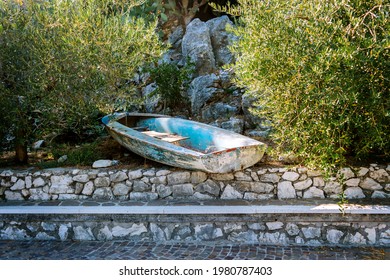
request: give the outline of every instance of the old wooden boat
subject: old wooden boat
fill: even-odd
[[[256,164],[263,157],[266,146],[265,144],[245,136],[219,128],[194,121],[162,115],[137,113],[115,113],[104,117],[102,121],[113,138],[126,148],[146,158],[168,165],[187,169],[204,171],[210,173],[225,173],[240,170]]]

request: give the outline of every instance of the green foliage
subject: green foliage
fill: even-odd
[[[23,127],[25,140],[34,136],[56,136],[71,135],[74,140],[82,139],[99,131],[99,117],[104,114],[137,101],[136,91],[133,85],[129,82],[139,67],[156,59],[161,55],[163,48],[155,32],[156,22],[146,23],[144,19],[133,17],[131,11],[138,2],[125,0],[61,0],[43,1],[25,0],[21,6],[17,0],[0,1],[0,86],[1,94],[0,101],[5,113],[1,117],[1,136]]]
[[[166,107],[175,108],[183,108],[188,102],[187,97],[185,94],[187,89],[189,85],[190,79],[194,71],[194,65],[188,61],[185,66],[180,68],[175,64],[163,62],[155,67],[149,68],[145,70],[150,73],[150,78],[156,83],[157,87],[153,94],[157,94],[161,96],[164,101],[164,110]]]
[[[390,156],[390,94],[389,90],[390,62],[389,52],[390,46],[390,6],[386,0],[341,0],[323,1],[317,0],[269,1],[241,0],[239,7],[230,9],[231,14],[240,15],[239,25],[233,30],[241,39],[232,49],[238,60],[234,66],[240,85],[245,86],[258,98],[258,103],[264,109],[256,113],[272,120],[274,128],[273,137],[279,145],[280,150],[291,151],[298,155],[307,163],[329,167],[345,164],[347,156],[352,156],[357,159],[362,159],[373,154]]]

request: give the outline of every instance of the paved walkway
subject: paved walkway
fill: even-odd
[[[343,248],[339,247],[318,247],[296,246],[274,246],[239,244],[187,244],[170,243],[165,244],[146,242],[114,241],[105,242],[89,241],[76,242],[72,241],[61,242],[57,241],[0,241],[0,260],[390,260],[390,248],[354,247]]]

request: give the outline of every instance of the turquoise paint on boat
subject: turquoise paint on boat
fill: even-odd
[[[136,113],[117,113],[111,115],[105,116],[102,120],[110,134],[122,145],[132,151],[146,158],[165,164],[177,167],[194,170],[199,170],[211,173],[225,173],[240,170],[256,164],[263,157],[266,146],[264,143],[236,133],[212,126],[193,121],[161,115]],[[158,138],[147,135],[146,133],[150,133],[160,135],[167,135],[166,138]],[[170,143],[161,139],[179,139]]]

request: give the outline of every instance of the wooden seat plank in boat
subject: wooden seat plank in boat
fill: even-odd
[[[143,131],[142,133],[155,138],[168,142],[173,143],[186,139],[190,138],[188,137],[181,137],[183,136],[167,133],[165,133],[153,131]]]

